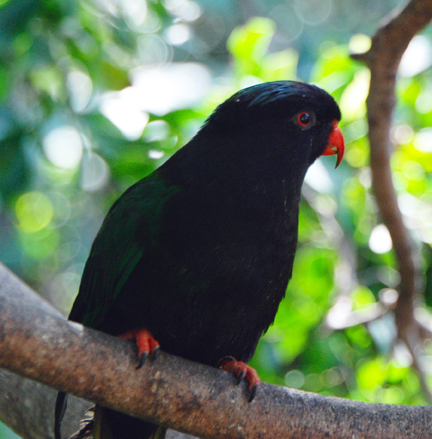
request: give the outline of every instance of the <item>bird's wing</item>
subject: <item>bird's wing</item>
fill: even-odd
[[[147,253],[156,245],[160,226],[160,219],[165,202],[175,192],[177,188],[168,186],[155,173],[139,182],[127,190],[117,201],[109,211],[95,240],[85,267],[78,295],[68,319],[82,323],[86,326],[96,328],[103,319],[139,261]]]

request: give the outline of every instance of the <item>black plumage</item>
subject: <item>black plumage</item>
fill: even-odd
[[[84,271],[79,293],[70,315],[70,319],[114,335],[141,328],[149,329],[164,351],[213,366],[223,357],[232,356],[241,361],[248,361],[253,354],[259,339],[273,321],[291,275],[297,240],[298,214],[302,183],[308,167],[322,154],[343,154],[343,140],[337,125],[341,116],[338,106],[330,95],[315,86],[291,81],[279,81],[250,87],[237,93],[218,107],[194,138],[156,171],[127,190],[111,208],[96,238]],[[132,439],[149,424],[118,414],[111,417],[121,437]]]

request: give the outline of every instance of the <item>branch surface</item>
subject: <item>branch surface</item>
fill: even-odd
[[[52,388],[8,371],[4,369],[0,369],[0,420],[16,433],[23,439],[46,439],[54,437],[53,426],[55,401],[57,392]],[[83,400],[70,396],[68,403],[68,409],[62,427],[63,437],[67,438],[78,430],[79,423],[82,418],[84,413],[92,404]]]
[[[406,341],[411,337],[414,326],[414,299],[418,289],[420,275],[418,258],[413,249],[412,241],[406,228],[398,205],[396,193],[392,181],[390,162],[392,151],[390,140],[390,132],[396,99],[395,90],[398,67],[403,54],[414,36],[429,23],[432,18],[432,0],[411,0],[404,7],[393,12],[384,22],[372,38],[372,44],[369,52],[352,56],[366,63],[371,72],[370,90],[367,100],[367,106],[371,155],[372,186],[383,222],[390,232],[401,278],[399,289],[399,299],[395,311],[400,337]]]
[[[413,365],[418,371],[423,389],[428,399],[432,402],[432,395],[428,386],[425,375],[420,365],[417,347],[421,341],[421,336],[425,332],[415,317],[415,299],[422,283],[419,259],[404,223],[397,201],[397,197],[393,184],[390,164],[391,154],[390,131],[395,103],[395,89],[398,69],[401,58],[413,37],[432,20],[432,0],[411,0],[402,9],[394,11],[377,31],[372,39],[372,45],[368,52],[353,57],[366,63],[371,70],[371,81],[367,104],[371,158],[372,186],[381,217],[391,236],[400,275],[399,298],[394,311],[398,335],[406,344],[413,357]]]
[[[0,264],[0,365],[4,368],[58,389],[64,390],[102,405],[194,435],[211,439],[228,438],[255,438],[270,437],[274,439],[307,438],[404,438],[427,437],[432,429],[432,408],[369,404],[322,396],[275,386],[263,383],[255,400],[248,404],[246,385],[236,386],[234,377],[227,372],[195,363],[163,353],[154,362],[147,362],[141,369],[136,370],[137,358],[131,343],[67,321],[61,317]]]

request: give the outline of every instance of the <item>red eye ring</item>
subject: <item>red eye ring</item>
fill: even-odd
[[[298,124],[303,127],[306,127],[311,123],[312,119],[311,115],[307,112],[302,112],[298,114],[297,119]]]

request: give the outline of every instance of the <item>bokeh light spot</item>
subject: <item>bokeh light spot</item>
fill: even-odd
[[[416,75],[431,66],[432,62],[432,48],[429,39],[422,35],[417,35],[412,39],[401,60],[398,72],[401,76],[410,77]]]
[[[164,0],[164,5],[169,12],[186,21],[193,21],[199,18],[202,13],[201,8],[198,4],[193,1],[187,0]]]
[[[416,110],[421,114],[425,114],[431,112],[432,110],[432,90],[428,89],[419,94],[416,100],[415,105]]]
[[[310,0],[306,2],[302,0],[294,0],[294,8],[297,15],[303,22],[309,25],[317,25],[327,20],[330,14],[332,6],[332,0]]]
[[[102,103],[100,108],[103,115],[113,123],[122,133],[128,140],[136,140],[140,138],[149,119],[149,115],[146,113],[134,107],[128,99],[122,99],[115,96],[107,96]]]
[[[384,224],[378,224],[372,231],[369,241],[369,247],[374,253],[381,254],[385,253],[391,250],[392,246],[392,240],[389,232],[387,228]]]
[[[351,37],[351,38],[349,42],[349,49],[351,53],[362,53],[366,52],[370,49],[371,45],[371,38],[368,36],[364,34],[356,34]]]
[[[425,128],[423,129],[422,129],[415,135],[414,140],[414,144],[415,148],[422,152],[432,152],[432,128]]]
[[[66,169],[74,169],[80,162],[83,152],[83,145],[81,135],[75,127],[66,125],[53,129],[43,140],[43,149],[48,160],[55,166]]]
[[[411,126],[407,124],[402,124],[395,127],[392,132],[392,136],[394,140],[397,144],[406,144],[412,141],[414,134],[414,132]]]
[[[322,162],[317,160],[310,166],[306,174],[305,178],[305,182],[315,190],[321,193],[330,193],[333,191],[334,187],[333,183],[329,176],[328,172]]]
[[[82,163],[80,181],[81,188],[86,191],[96,191],[101,189],[108,183],[109,179],[109,168],[107,163],[102,157],[92,151],[87,154],[83,156]]]
[[[70,102],[72,107],[74,111],[79,112],[83,111],[89,103],[92,94],[93,88],[93,84],[91,78],[87,75],[81,72],[76,70],[69,73],[67,77],[67,85],[70,92]]]
[[[149,123],[146,127],[144,133],[143,138],[145,142],[154,142],[161,141],[167,139],[170,133],[170,125],[166,121],[162,120],[156,120]]]
[[[120,97],[127,101],[127,105],[133,105],[141,110],[161,116],[173,111],[185,108],[189,108],[202,101],[209,91],[211,84],[211,75],[209,69],[202,64],[194,63],[172,63],[162,68],[141,68],[135,69],[132,73],[132,86],[120,92]]]
[[[293,370],[289,372],[288,372],[285,377],[285,383],[288,387],[293,388],[299,389],[300,388],[304,385],[305,381],[305,377],[303,373],[301,371],[297,370]]]
[[[178,23],[173,25],[166,29],[165,35],[168,42],[173,45],[181,45],[188,41],[191,35],[190,27],[182,23]]]
[[[162,158],[164,156],[164,152],[155,150],[149,150],[148,154],[149,158],[153,159],[157,159],[155,160]]]
[[[19,224],[20,231],[21,230],[28,233],[34,233],[43,229],[49,225],[53,217],[54,211],[53,207],[48,197],[44,194],[37,191],[32,192],[27,192],[19,197],[15,205],[15,211]]]

